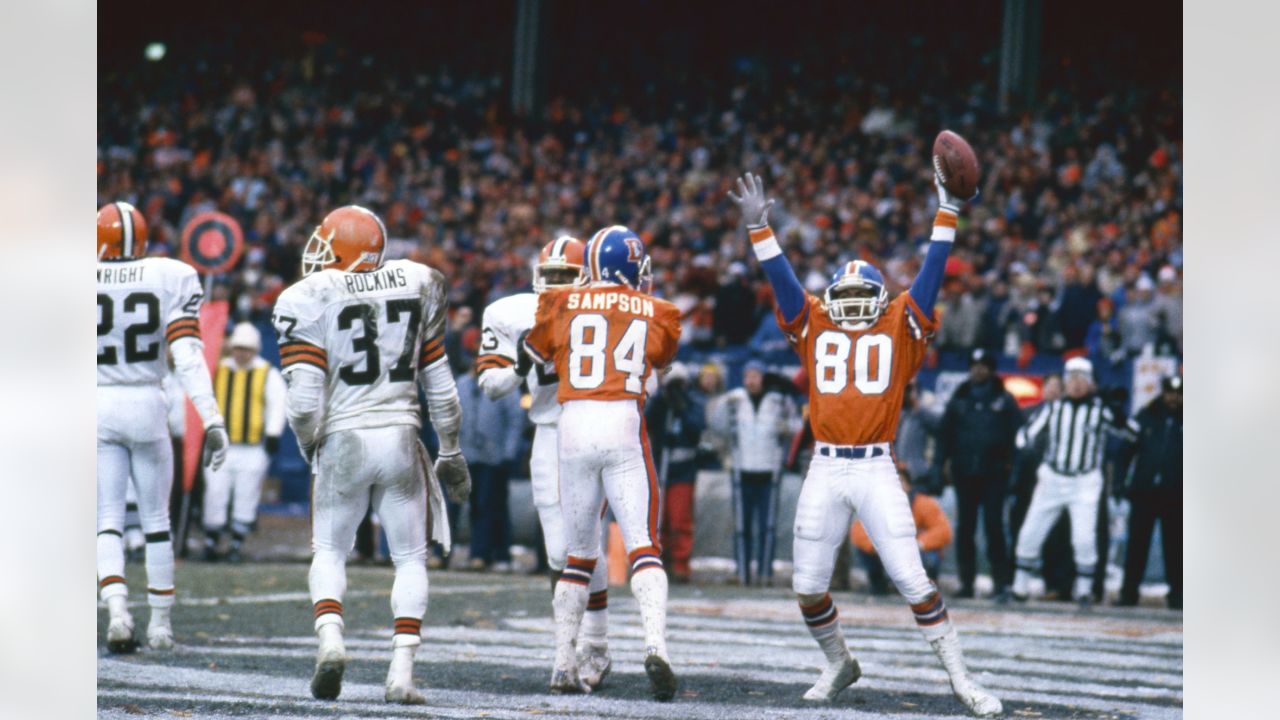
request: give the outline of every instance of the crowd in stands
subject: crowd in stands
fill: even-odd
[[[941,351],[986,347],[1006,357],[1086,348],[1096,358],[1119,362],[1152,345],[1179,355],[1182,341],[1181,92],[1178,84],[1093,92],[1067,85],[1048,93],[1033,111],[999,114],[989,85],[930,67],[934,81],[913,92],[890,77],[873,81],[844,66],[739,64],[725,80],[691,99],[661,94],[644,103],[605,94],[554,97],[538,112],[521,116],[506,110],[508,90],[500,76],[371,66],[318,51],[205,70],[198,85],[169,86],[159,77],[106,78],[100,92],[98,200],[130,200],[147,215],[155,253],[173,253],[184,223],[200,211],[218,209],[242,224],[248,250],[219,286],[233,300],[233,321],[266,315],[279,291],[297,277],[300,248],[326,211],[344,203],[362,203],[384,216],[394,253],[439,267],[452,282],[452,303],[476,323],[486,303],[528,286],[530,261],[544,242],[566,232],[585,238],[604,225],[626,223],[647,239],[657,275],[656,290],[687,312],[683,341],[699,348],[778,343],[767,284],[749,259],[737,211],[724,194],[745,168],[760,173],[779,202],[769,217],[808,290],[821,291],[838,262],[860,256],[880,265],[895,292],[907,286],[920,262],[934,208],[930,151],[933,135],[945,125],[968,137],[982,161],[981,195],[964,215],[938,310],[944,319],[936,344]]]

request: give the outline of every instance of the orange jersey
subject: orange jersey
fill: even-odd
[[[540,361],[554,363],[559,378],[557,400],[562,403],[571,400],[643,400],[645,382],[652,370],[667,366],[674,357],[681,331],[679,311],[674,304],[619,285],[551,290],[540,295],[534,325],[526,337],[526,346]]]
[[[887,306],[874,325],[861,330],[845,330],[830,319],[819,298],[807,294],[805,308],[789,323],[778,316],[778,323],[800,356],[802,365],[809,377],[809,418],[815,440],[835,445],[862,445],[894,441],[904,393],[923,361],[929,337],[938,328],[934,318],[926,318],[909,294],[904,291]]]

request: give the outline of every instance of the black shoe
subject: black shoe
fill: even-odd
[[[215,563],[221,561],[222,557],[221,555],[214,546],[205,546],[203,554],[203,560],[206,562]]]
[[[233,547],[229,549],[224,558],[226,562],[234,564],[239,564],[243,563],[243,558],[241,550],[239,547]]]
[[[994,602],[998,605],[1008,605],[1013,596],[1011,591],[1007,588],[1001,588],[994,593],[993,598]]]
[[[975,599],[975,589],[971,586],[963,586],[953,597],[957,599]]]
[[[1183,610],[1183,600],[1180,594],[1176,595],[1171,593],[1165,597],[1169,609],[1178,610]]]
[[[1085,594],[1076,600],[1079,612],[1087,612],[1091,611],[1094,603],[1092,595]]]
[[[1139,602],[1138,598],[1135,596],[1129,596],[1121,595],[1113,604],[1114,607],[1134,607],[1138,606]]]

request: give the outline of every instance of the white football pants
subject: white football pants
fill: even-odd
[[[390,604],[394,618],[422,619],[427,609],[428,585],[426,563],[428,528],[426,469],[420,465],[418,453],[418,429],[409,424],[390,427],[342,430],[331,433],[322,440],[317,453],[312,493],[312,535],[313,557],[309,577],[310,594],[316,611],[316,627],[329,623],[342,623],[341,603],[346,589],[345,559],[354,546],[357,529],[371,503],[385,531],[395,572]]]
[[[1046,464],[1041,464],[1037,471],[1037,482],[1017,539],[1015,554],[1017,568],[1014,591],[1020,594],[1026,594],[1030,575],[1039,571],[1041,548],[1064,508],[1070,513],[1071,537],[1077,571],[1075,594],[1079,597],[1090,591],[1097,561],[1096,528],[1098,510],[1104,479],[1100,469],[1074,476],[1060,474]]]
[[[531,449],[530,468],[532,496],[542,528],[548,564],[552,570],[558,572],[564,570],[567,554],[567,535],[560,501],[558,439],[558,428],[556,424],[537,424]],[[595,592],[606,589],[608,584],[607,550],[602,541],[600,558],[592,574],[589,590]]]
[[[601,507],[606,498],[619,525],[629,558],[641,550],[646,557],[659,556],[658,525],[659,491],[646,431],[636,402],[573,400],[564,404],[559,422],[559,495],[566,535],[566,556],[596,559],[601,555]],[[634,564],[642,559],[633,557],[633,571],[639,568]]]
[[[137,490],[139,517],[146,541],[145,551],[149,604],[153,607],[172,607],[174,600],[174,553],[170,533],[169,501],[173,478],[173,459],[167,419],[168,408],[159,384],[152,386],[98,386],[97,393],[97,568],[101,598],[128,595],[124,575],[125,562],[123,540],[127,490],[131,476]]]
[[[230,444],[224,463],[217,471],[204,473],[206,480],[203,505],[203,524],[206,529],[219,530],[226,526],[229,502],[231,506],[231,519],[238,533],[245,534],[256,520],[263,482],[268,470],[270,459],[263,445]]]
[[[839,458],[815,455],[807,472],[797,504],[794,531],[793,558],[794,562],[793,589],[798,594],[819,594],[828,592],[838,550],[846,542],[854,514],[861,519],[888,575],[909,604],[925,602],[936,590],[921,564],[914,520],[907,496],[902,488],[891,455],[886,455],[862,459]]]

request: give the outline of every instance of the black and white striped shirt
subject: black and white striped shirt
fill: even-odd
[[[1136,437],[1137,427],[1133,420],[1122,424],[1097,394],[1076,400],[1064,398],[1046,403],[1017,434],[1016,443],[1020,449],[1034,442],[1042,432],[1048,432],[1048,442],[1043,461],[1059,474],[1074,475],[1090,472],[1099,468],[1105,446],[1104,433],[1112,433],[1131,440]]]

